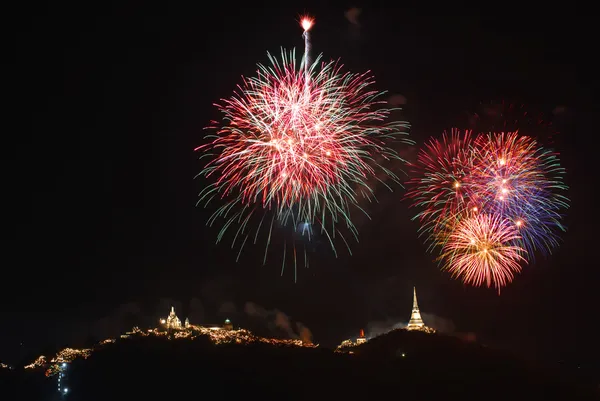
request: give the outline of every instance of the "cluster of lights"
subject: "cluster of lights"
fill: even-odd
[[[45,356],[43,355],[40,356],[30,364],[27,365],[23,368],[28,369],[33,369],[47,365],[47,360]]]
[[[92,354],[93,350],[92,348],[85,349],[81,349],[65,348],[58,353],[54,358],[50,360],[50,365],[47,369],[45,373],[46,376],[49,377],[53,376],[59,373],[66,365],[66,364],[71,362],[78,358],[86,359]]]
[[[12,367],[11,366],[0,362],[0,369],[12,369]]]
[[[408,327],[404,328],[404,330],[411,331],[420,331],[428,334],[432,334],[436,333],[436,330],[430,327],[423,325],[424,326],[416,327]]]
[[[207,327],[196,325],[189,325],[189,327],[174,330],[171,332],[155,328],[144,331],[135,326],[132,330],[121,336],[121,338],[129,338],[133,336],[142,337],[154,336],[155,337],[164,337],[170,339],[188,339],[193,340],[199,337],[208,336],[215,345],[228,344],[245,344],[260,343],[278,346],[290,346],[315,348],[319,345],[304,342],[298,339],[271,339],[257,336],[245,329],[233,330],[229,330],[219,327]],[[46,368],[46,376],[50,377],[60,373],[64,366],[78,358],[86,359],[97,349],[105,345],[117,343],[115,339],[110,338],[101,341],[93,348],[80,349],[66,348],[57,353],[49,362],[44,355],[38,357],[35,361],[30,364],[25,366],[25,369]],[[6,365],[0,365],[2,367],[9,367]]]
[[[184,338],[193,339],[202,336],[208,336],[213,343],[217,345],[224,344],[242,344],[261,343],[279,346],[286,346],[307,347],[314,348],[318,346],[311,343],[307,343],[297,339],[274,339],[257,336],[245,329],[229,330],[218,327],[206,327],[195,325],[190,325],[189,328],[179,330],[174,332],[173,338]]]
[[[358,343],[348,339],[348,340],[341,341],[343,342],[333,351],[336,353],[347,353],[352,354],[354,353],[351,349],[359,345]]]

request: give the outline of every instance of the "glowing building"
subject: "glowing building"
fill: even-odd
[[[226,319],[223,326],[223,329],[228,330],[233,330],[233,326],[230,320],[228,319]]]
[[[407,330],[412,330],[419,329],[425,325],[421,317],[417,301],[416,290],[413,286],[413,304],[411,316],[410,320],[407,326]]]
[[[360,334],[359,336],[356,340],[356,344],[359,345],[365,343],[367,340],[365,336],[364,331],[363,329],[360,330]]]
[[[410,321],[405,329],[410,331],[414,330],[423,331],[429,333],[435,332],[435,330],[426,326],[423,321],[420,312],[417,301],[416,289],[414,286],[413,291],[413,304]]]
[[[175,329],[175,330],[188,329],[193,328],[188,318],[185,319],[184,325],[176,314],[173,305],[168,317],[165,320],[164,318],[160,319],[160,323],[168,330]]]
[[[181,322],[177,315],[175,313],[174,307],[172,306],[170,313],[167,319],[166,318],[166,323],[167,329],[179,329],[182,327]]]

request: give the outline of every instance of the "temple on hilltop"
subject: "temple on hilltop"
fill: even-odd
[[[176,314],[175,311],[174,307],[172,306],[170,313],[166,320],[165,319],[161,319],[161,323],[165,325],[167,329],[177,329],[190,328],[190,323],[188,318],[185,319],[185,321],[184,325],[182,325],[181,321]]]
[[[421,316],[417,301],[416,291],[416,287],[413,287],[413,304],[411,316],[410,320],[405,330],[414,331],[421,331],[429,333],[435,332],[435,330],[431,328],[426,326],[423,321]]]
[[[365,343],[367,340],[365,336],[364,330],[362,329],[361,328],[359,336],[356,340],[356,344],[359,345]]]
[[[346,353],[353,354],[352,348],[358,346],[367,342],[367,340],[363,329],[360,329],[359,335],[356,339],[356,341],[352,341],[351,339],[345,340],[335,349],[335,352],[340,353]]]

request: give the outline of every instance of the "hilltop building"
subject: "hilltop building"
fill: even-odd
[[[418,305],[417,300],[416,292],[416,288],[413,286],[413,305],[410,319],[408,324],[405,330],[414,331],[421,331],[429,333],[435,332],[435,330],[431,328],[426,326],[422,319]]]
[[[184,325],[176,314],[173,305],[169,314],[169,316],[165,319],[160,319],[160,323],[168,330],[176,329],[175,330],[187,329],[192,328],[188,318],[186,318],[184,323]]]
[[[365,343],[367,340],[365,336],[364,330],[362,329],[361,328],[360,333],[359,337],[356,340],[356,344],[359,345]]]
[[[194,325],[190,323],[189,318],[186,318],[183,324],[179,318],[176,314],[174,307],[172,307],[168,317],[160,319],[160,322],[163,327],[168,330],[188,331],[196,329],[200,327],[204,327],[211,330],[234,330],[232,322],[228,319],[226,319],[223,325],[218,325],[200,326]],[[127,333],[128,335],[133,333]]]
[[[336,348],[335,352],[342,353],[346,353],[353,354],[352,348],[358,346],[367,342],[367,340],[363,329],[361,329],[358,336],[354,342],[350,339],[345,340]]]
[[[181,322],[177,315],[176,315],[173,305],[170,312],[170,313],[166,320],[166,325],[167,329],[181,329],[182,327]]]

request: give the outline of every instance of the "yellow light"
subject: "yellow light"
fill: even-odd
[[[459,182],[455,182],[454,186],[455,188],[459,188],[460,187],[460,183]]]

